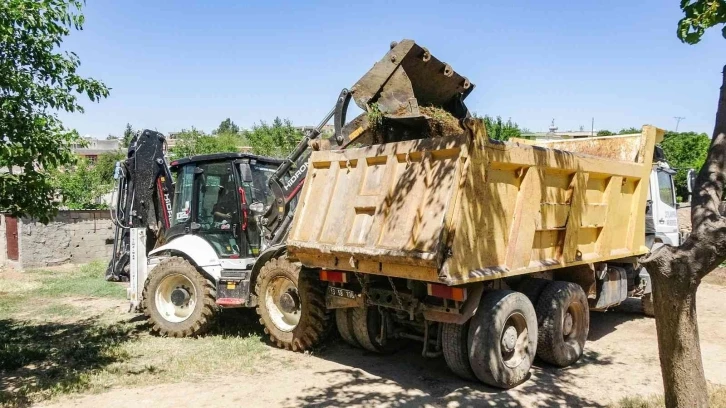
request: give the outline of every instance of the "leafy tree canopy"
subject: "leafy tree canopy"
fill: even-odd
[[[73,30],[81,30],[85,18],[80,12],[83,2],[64,0],[13,0],[0,2],[0,125],[0,168],[5,168],[0,174],[0,211],[17,216],[25,215],[38,218],[42,222],[48,222],[57,210],[58,203],[54,201],[54,187],[49,173],[56,168],[73,163],[72,144],[81,142],[78,132],[65,128],[57,116],[57,111],[84,112],[77,95],[86,95],[92,102],[107,97],[109,90],[102,82],[78,75],[79,57],[73,52],[59,50],[63,39]]]
[[[212,134],[216,135],[223,134],[239,134],[240,130],[239,126],[234,123],[230,118],[227,118],[221,122],[218,128],[212,131]]]
[[[601,130],[597,132],[597,136],[610,136],[616,134],[608,130]]]
[[[484,121],[488,136],[493,139],[498,140],[505,141],[513,137],[521,137],[522,132],[517,123],[512,122],[511,118],[504,123],[500,115],[495,118],[487,115],[480,119]]]
[[[135,134],[135,132],[130,123],[127,123],[125,128],[121,142],[122,147],[127,147],[130,145],[131,141]]]
[[[726,0],[681,0],[680,6],[684,13],[684,17],[678,22],[678,36],[681,41],[690,44],[695,44],[700,41],[706,29],[722,24],[726,24]],[[721,30],[724,38],[726,38],[726,25],[724,25]]]
[[[106,208],[106,204],[98,200],[112,191],[115,181],[113,177],[116,162],[125,158],[122,151],[99,155],[95,163],[89,162],[86,158],[77,157],[75,165],[66,168],[53,170],[51,179],[56,192],[60,196],[63,206],[73,209]]]
[[[619,135],[634,134],[643,132],[641,128],[631,127],[628,128],[624,128],[619,131],[618,134]]]
[[[292,125],[291,120],[276,117],[271,124],[261,121],[259,125],[255,124],[251,130],[245,133],[247,139],[254,153],[267,156],[278,157],[285,157],[299,142],[303,137],[303,133]]]
[[[243,136],[238,134],[228,133],[220,134],[216,136],[207,134],[193,127],[191,130],[182,130],[177,136],[177,142],[170,150],[171,155],[176,158],[205,154],[225,152],[236,152],[240,151],[240,147],[244,146],[245,140]]]
[[[711,140],[709,136],[705,133],[685,132],[667,132],[661,145],[668,162],[677,172],[674,178],[674,182],[677,194],[681,199],[685,199],[688,195],[687,186],[687,173],[690,168],[699,169],[703,166],[706,158]]]

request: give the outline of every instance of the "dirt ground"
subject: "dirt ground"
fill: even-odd
[[[654,320],[640,315],[638,301],[630,300],[626,304],[606,313],[592,313],[589,340],[584,358],[574,366],[566,369],[556,369],[537,362],[530,380],[512,390],[504,391],[461,380],[449,372],[442,358],[423,359],[416,345],[391,356],[374,355],[346,346],[339,339],[332,338],[325,347],[311,355],[287,352],[271,348],[264,361],[251,372],[231,372],[209,376],[206,381],[158,384],[129,388],[117,388],[93,395],[70,395],[41,406],[58,408],[91,406],[107,407],[149,406],[158,407],[194,406],[199,407],[236,406],[252,407],[347,406],[417,407],[421,406],[442,407],[495,406],[524,407],[574,406],[607,406],[626,396],[662,393]],[[722,342],[726,335],[726,307],[722,301],[726,296],[726,287],[704,283],[699,291],[698,306],[700,331],[706,376],[712,384],[726,384],[726,345]]]

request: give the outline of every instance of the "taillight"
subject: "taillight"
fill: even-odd
[[[427,289],[428,295],[436,297],[448,299],[456,301],[464,301],[467,296],[467,292],[466,288],[453,287],[437,284],[428,284]]]
[[[348,281],[346,272],[340,271],[321,270],[319,274],[320,280],[330,282],[347,283]]]

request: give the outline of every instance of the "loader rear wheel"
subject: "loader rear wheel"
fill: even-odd
[[[546,362],[561,367],[566,367],[577,361],[583,353],[589,329],[589,310],[587,297],[580,285],[570,282],[556,281],[549,284],[541,294],[536,310],[539,323],[538,334],[537,356]]]
[[[386,354],[392,353],[400,349],[405,343],[403,339],[393,338],[389,335],[393,332],[393,326],[390,319],[386,319],[386,337],[381,339],[382,322],[384,318],[381,312],[375,307],[359,307],[351,309],[351,313],[354,335],[360,346],[369,351],[377,353]]]
[[[469,359],[473,371],[477,378],[484,383],[495,387],[507,389],[522,383],[528,378],[530,369],[536,353],[537,345],[537,321],[534,308],[529,300],[524,294],[508,290],[497,290],[484,295],[476,312],[470,321],[470,326],[468,335]]]
[[[442,337],[442,342],[443,354],[448,367],[457,375],[463,379],[475,381],[476,377],[471,367],[469,359],[468,341],[469,321],[462,325],[451,323],[443,323]]]
[[[343,340],[348,344],[354,347],[360,347],[360,344],[357,340],[354,333],[354,329],[352,317],[352,308],[343,308],[341,309],[336,309],[335,313],[336,319],[336,324],[340,335]]]
[[[324,286],[308,270],[303,270],[300,264],[290,262],[285,256],[271,259],[262,267],[256,280],[255,291],[259,300],[256,310],[264,327],[264,331],[268,334],[272,343],[281,348],[294,351],[304,351],[316,346],[327,335],[332,324],[332,320],[325,306]]]
[[[152,324],[152,331],[162,336],[175,337],[188,337],[201,335],[207,331],[211,325],[217,308],[215,304],[216,292],[214,284],[203,276],[198,270],[185,259],[177,257],[172,257],[162,261],[152,271],[143,289],[142,298],[143,309]]]

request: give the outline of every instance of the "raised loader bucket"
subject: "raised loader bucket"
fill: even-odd
[[[419,106],[431,106],[444,109],[459,119],[466,117],[468,113],[463,101],[474,88],[474,84],[470,83],[468,79],[455,72],[452,67],[436,58],[425,48],[419,46],[412,40],[403,40],[399,43],[392,43],[390,51],[365,74],[351,89],[352,96],[359,107],[368,112],[375,103],[384,117],[393,118],[415,117],[420,116]]]
[[[343,126],[345,116],[340,112],[336,113],[336,139],[339,145],[345,146],[353,142],[364,145],[394,142],[442,135],[441,127],[457,127],[458,121],[470,115],[463,101],[474,88],[474,84],[453,70],[451,66],[433,57],[427,49],[419,46],[412,40],[404,40],[399,43],[392,43],[390,51],[378,62],[348,91],[343,90],[337,111],[344,111],[351,97],[366,112]]]

